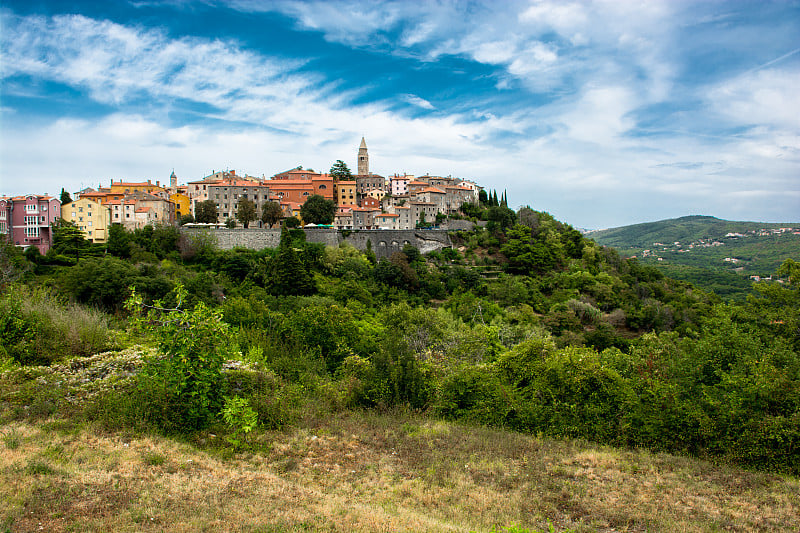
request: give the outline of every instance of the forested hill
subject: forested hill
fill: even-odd
[[[751,276],[755,279],[771,276],[785,260],[800,258],[800,223],[769,223],[728,221],[708,216],[689,216],[679,218],[591,232],[585,235],[599,244],[612,247],[625,257],[634,258],[657,267],[665,276],[691,282],[726,299],[743,301],[751,291]]]
[[[676,242],[685,243],[697,242],[701,240],[720,240],[730,233],[744,234],[787,227],[800,228],[800,223],[770,223],[722,220],[712,216],[696,215],[620,227],[589,232],[587,236],[602,245],[609,246],[619,249],[644,248],[650,248],[656,243],[672,244]]]

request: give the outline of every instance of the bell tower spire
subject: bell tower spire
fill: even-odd
[[[368,152],[364,137],[362,137],[358,152],[358,156],[357,171],[358,175],[369,175],[369,159]]]

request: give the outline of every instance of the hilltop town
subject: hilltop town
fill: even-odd
[[[201,179],[179,184],[174,170],[164,185],[158,180],[131,182],[111,179],[108,185],[73,192],[74,199],[66,192],[59,197],[31,194],[14,197],[0,196],[0,233],[9,235],[16,246],[35,246],[45,254],[53,244],[52,224],[60,219],[74,224],[89,242],[107,243],[110,225],[118,223],[128,230],[140,229],[148,225],[200,224],[219,227],[270,227],[279,221],[291,219],[295,224],[316,225],[313,221],[303,220],[301,209],[308,199],[318,195],[333,208],[333,219],[323,225],[344,230],[373,229],[407,230],[441,221],[458,211],[464,203],[478,203],[481,187],[473,181],[449,176],[394,174],[387,177],[370,172],[367,142],[362,138],[357,153],[357,172],[353,175],[344,162],[338,160],[327,174],[300,166],[274,174],[271,178],[237,174],[236,170],[214,171]]]

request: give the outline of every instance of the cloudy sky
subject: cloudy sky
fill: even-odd
[[[167,180],[173,168],[182,183],[224,169],[266,177],[298,165],[324,172],[339,158],[355,169],[359,139],[367,137],[371,172],[449,175],[476,180],[487,188],[506,190],[512,207],[528,205],[581,228],[604,228],[698,213],[736,220],[800,222],[800,2],[630,1],[348,1],[184,0],[76,1],[4,0],[0,6],[0,194],[57,193],[116,180]]]

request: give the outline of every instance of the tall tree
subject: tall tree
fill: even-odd
[[[311,195],[302,206],[300,212],[301,217],[305,223],[322,224],[330,224],[334,221],[336,209],[336,205],[332,200],[328,200],[319,195]]]
[[[74,255],[77,261],[80,257],[81,251],[89,247],[89,242],[85,240],[83,232],[72,222],[67,220],[61,219],[58,223],[54,224],[53,233],[53,249],[55,253],[66,255]]]
[[[239,199],[236,217],[245,228],[249,228],[249,223],[258,219],[258,216],[256,206],[253,201],[246,198]]]
[[[60,196],[60,202],[62,206],[68,204],[72,202],[72,200],[69,193],[63,188],[62,188]]]
[[[351,180],[353,176],[350,170],[346,164],[341,160],[337,160],[332,166],[330,170],[329,169],[329,174],[333,177],[334,181],[345,180]]]
[[[278,202],[270,201],[263,204],[262,208],[262,212],[261,219],[265,224],[269,224],[270,228],[281,219],[283,212]]]
[[[217,223],[218,217],[216,205],[213,200],[207,200],[202,202],[197,203],[195,207],[195,221],[199,223]]]
[[[131,233],[126,230],[122,224],[118,223],[113,223],[109,228],[109,236],[107,246],[108,253],[118,257],[125,258],[129,257],[131,253],[131,245],[132,237]]]
[[[269,282],[270,292],[277,295],[303,295],[312,294],[316,289],[312,276],[302,261],[300,256],[294,248],[294,243],[285,225],[281,231],[281,237],[277,254],[271,263],[272,267]]]

